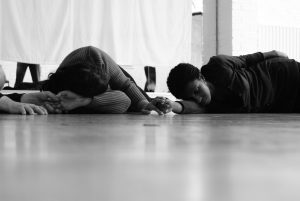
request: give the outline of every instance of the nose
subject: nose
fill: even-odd
[[[195,95],[193,98],[194,98],[194,101],[195,99],[197,103],[200,103],[201,102],[203,97],[199,95]]]

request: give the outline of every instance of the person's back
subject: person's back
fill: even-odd
[[[283,57],[278,57],[267,59],[264,58],[260,52],[253,54],[237,57],[223,55],[212,57],[209,63],[201,69],[201,72],[208,81],[214,83],[216,90],[223,91],[229,88],[226,100],[222,100],[222,105],[213,101],[210,107],[212,111],[217,111],[223,108],[225,111],[232,112],[230,108],[226,108],[226,104],[223,103],[230,98],[230,102],[243,102],[239,107],[236,103],[237,109],[234,111],[241,112],[291,112],[295,111],[295,106],[297,99],[299,88],[300,73],[299,70],[299,63],[294,60]]]
[[[252,76],[250,77],[251,91],[251,102],[253,106],[259,109],[258,112],[295,112],[295,108],[300,87],[300,67],[299,63],[294,60],[281,57],[269,59],[250,67],[247,73]]]

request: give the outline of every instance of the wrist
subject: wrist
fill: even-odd
[[[140,101],[137,105],[136,109],[138,110],[136,111],[141,111],[145,109],[149,103],[147,100],[144,100]]]
[[[20,101],[20,102],[25,103],[26,103],[26,102],[28,98],[27,97],[28,95],[27,94],[23,94],[22,96],[21,94]]]
[[[181,113],[183,111],[183,107],[181,103],[175,101],[171,101],[172,112],[173,111],[175,113]]]
[[[268,59],[277,57],[281,56],[278,54],[278,51],[274,50],[271,51],[263,53],[265,59]]]

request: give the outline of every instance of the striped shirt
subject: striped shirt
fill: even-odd
[[[96,64],[96,66],[100,68],[104,66],[108,69],[108,79],[109,89],[105,93],[95,96],[92,101],[88,108],[94,110],[98,112],[111,113],[124,113],[124,108],[128,108],[131,102],[131,104],[133,111],[141,111],[149,102],[146,98],[141,92],[136,85],[130,78],[126,77],[118,65],[108,54],[101,50],[95,47],[91,46],[86,46],[73,51],[64,59],[59,68],[63,68],[69,65],[80,62],[84,62]],[[115,90],[120,92],[111,92]]]

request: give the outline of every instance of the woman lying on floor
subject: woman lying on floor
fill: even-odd
[[[150,99],[144,91],[139,88],[129,74],[113,61],[111,57],[103,51],[95,47],[89,46],[80,48],[70,53],[63,61],[58,68],[56,72],[49,76],[49,79],[45,81],[42,87],[44,91],[50,91],[57,95],[61,100],[61,108],[57,108],[72,113],[113,113],[140,112],[148,114],[153,110],[160,114],[163,113],[149,101]]]
[[[63,112],[74,113],[124,113],[128,111],[131,112],[141,112],[145,114],[149,114],[153,110],[159,114],[163,113],[149,101],[150,99],[145,92],[138,87],[130,75],[113,61],[106,53],[99,49],[91,46],[80,48],[70,53],[63,61],[55,73],[51,74],[48,80],[44,81],[42,88],[46,92],[42,93],[30,94],[22,95],[28,99],[23,100],[20,97],[19,101],[25,101],[41,105],[48,106],[47,109],[52,113],[59,113]],[[51,95],[52,97],[52,91],[59,100],[59,104],[56,104],[53,100],[44,105],[42,101],[46,101],[44,95],[48,93],[47,99]]]
[[[163,105],[171,107],[173,112],[178,113],[242,113],[246,112],[255,113],[289,113],[293,112],[300,113],[300,63],[292,59],[290,59],[283,53],[276,51],[263,53],[259,52],[252,54],[237,57],[232,56],[221,55],[210,58],[208,64],[203,66],[200,70],[192,65],[184,63],[178,65],[171,70],[168,77],[167,84],[170,91],[175,97],[184,101],[174,102],[164,98],[156,98],[156,101]]]

